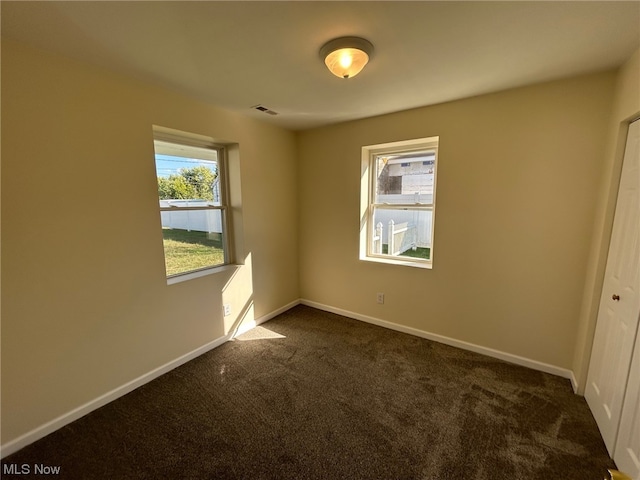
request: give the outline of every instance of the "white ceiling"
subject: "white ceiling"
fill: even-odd
[[[640,1],[499,2],[355,1],[222,2],[216,1],[48,2],[1,2],[2,35],[176,89],[213,104],[296,130],[423,106],[568,76],[614,68],[624,62],[640,44]],[[341,36],[362,36],[375,44],[373,59],[359,76],[345,81],[330,74],[317,54],[326,41]],[[250,109],[259,103],[279,113],[276,117]]]

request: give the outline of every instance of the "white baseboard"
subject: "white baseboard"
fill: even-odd
[[[257,324],[259,325],[283,313],[300,304],[302,300],[298,299],[293,301],[286,305],[274,311],[269,314],[262,317],[258,320],[256,320]]]
[[[289,303],[282,307],[270,313],[259,318],[254,320],[254,326],[260,325],[275,317],[300,304],[300,300],[299,299]],[[234,337],[244,332],[241,331],[237,331],[233,336]]]
[[[500,359],[508,362],[565,378],[571,381],[574,391],[577,392],[577,384],[573,372],[567,369],[519,356],[440,335],[401,325],[369,316],[314,302],[309,300],[301,299],[300,303],[315,308],[369,323],[400,332],[409,334],[455,347],[485,355],[491,357]]]
[[[570,379],[571,383],[574,393],[580,395],[579,393],[579,389],[578,382],[573,371],[570,371]]]
[[[141,386],[217,347],[232,339],[234,332],[210,342],[161,366],[78,407],[38,427],[15,439],[8,442],[0,447],[0,458],[3,458],[15,452],[76,420],[101,407],[123,396]],[[299,304],[299,300],[296,300],[254,321],[257,326],[263,323],[291,308]]]
[[[292,302],[288,303],[283,307],[278,308],[278,309],[259,318],[256,318],[251,321],[247,322],[243,322],[230,334],[230,338],[235,338],[240,335],[264,323],[294,307],[300,304],[300,300],[295,300]]]

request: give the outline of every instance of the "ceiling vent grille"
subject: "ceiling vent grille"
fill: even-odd
[[[259,104],[252,107],[251,108],[255,109],[268,114],[271,115],[278,115],[278,113],[262,105]]]

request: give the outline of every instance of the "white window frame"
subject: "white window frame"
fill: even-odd
[[[219,205],[211,205],[192,207],[180,207],[180,211],[190,211],[217,210],[221,212],[222,234],[222,245],[224,258],[223,263],[191,270],[167,276],[167,281],[169,285],[211,274],[228,269],[232,262],[230,222],[229,217],[229,199],[227,169],[228,156],[226,146],[220,143],[215,142],[212,138],[200,135],[183,132],[163,127],[153,126],[154,146],[154,166],[155,164],[155,141],[171,144],[179,151],[181,146],[189,148],[193,147],[201,149],[213,150],[217,151],[218,188],[219,196],[218,201]],[[175,211],[175,207],[165,207],[159,206],[159,212],[168,211]],[[166,253],[163,246],[163,253]]]
[[[367,146],[362,147],[360,213],[360,247],[359,256],[360,260],[381,263],[430,269],[433,268],[436,200],[439,136],[421,138]],[[435,152],[433,198],[431,203],[381,204],[374,203],[377,185],[376,170],[376,158],[381,155],[396,155],[424,151]],[[432,211],[432,222],[429,259],[423,259],[385,254],[373,253],[374,215],[377,208],[405,210]]]

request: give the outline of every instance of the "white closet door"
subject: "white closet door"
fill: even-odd
[[[635,351],[630,371],[620,423],[620,428],[613,457],[619,470],[625,473],[635,480],[640,480],[640,340],[636,339]]]
[[[626,147],[602,294],[601,298],[585,396],[595,418],[609,452],[613,456],[620,423],[622,409],[640,315],[640,120],[630,125]]]

